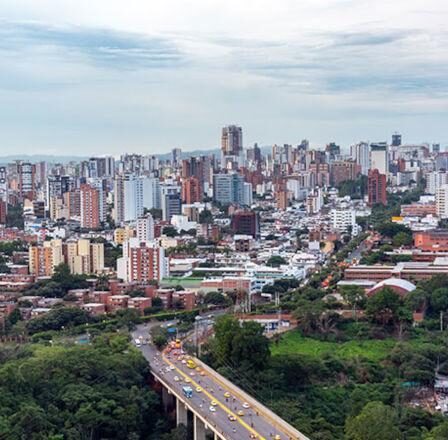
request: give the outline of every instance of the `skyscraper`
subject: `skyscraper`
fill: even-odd
[[[200,202],[202,199],[201,189],[199,180],[195,177],[188,177],[182,181],[182,199],[183,203],[188,204],[192,204],[196,202]]]
[[[386,142],[382,142],[380,143],[374,143],[370,145],[371,151],[370,155],[371,159],[370,169],[373,170],[377,169],[380,174],[388,175],[389,169],[389,163],[388,146]]]
[[[172,165],[176,167],[180,164],[181,159],[181,155],[182,151],[181,148],[173,148],[171,154],[172,158],[171,156]]]
[[[392,136],[392,144],[390,144],[394,147],[400,146],[402,143],[402,138],[401,134],[397,133],[394,133]]]
[[[18,162],[17,167],[19,178],[19,195],[22,200],[26,198],[30,200],[34,200],[36,193],[36,169],[35,165],[28,162]]]
[[[379,203],[386,205],[387,201],[387,194],[386,189],[387,179],[385,174],[381,174],[378,169],[374,169],[369,171],[368,176],[368,202],[369,206]]]
[[[360,142],[356,144],[351,146],[351,156],[361,168],[361,174],[367,175],[370,167],[370,148],[368,142]]]
[[[82,184],[80,190],[81,218],[81,227],[88,229],[95,229],[99,228],[101,223],[104,219],[102,212],[101,206],[102,202],[102,194],[101,190],[92,186],[88,184]]]
[[[234,125],[229,125],[222,128],[221,142],[222,162],[223,168],[227,168],[229,164],[235,165],[240,166],[243,164],[243,141],[242,128],[238,126]]]
[[[244,204],[244,177],[235,173],[231,173],[227,174],[215,174],[213,177],[213,196],[214,200],[220,203],[225,204]]]

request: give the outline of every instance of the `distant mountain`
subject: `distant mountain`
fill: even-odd
[[[34,163],[43,161],[53,163],[67,163],[72,161],[77,162],[90,159],[88,157],[96,156],[100,157],[105,155],[98,154],[98,155],[93,154],[90,156],[55,155],[35,154],[33,155],[21,154],[9,155],[0,156],[0,164],[4,165],[18,160],[27,161]],[[186,150],[182,151],[181,158],[187,158],[197,156],[206,156],[214,154],[219,159],[221,152],[219,148],[213,148],[215,149],[193,150],[190,151]],[[159,154],[153,154],[161,160],[166,160],[171,159],[171,152]],[[260,146],[262,153],[266,154],[271,152],[271,146]]]
[[[89,158],[86,156],[74,156],[52,155],[46,155],[38,154],[32,155],[20,154],[15,155],[10,155],[0,156],[0,163],[3,164],[11,163],[17,160],[28,161],[33,163],[42,161],[54,163],[67,163],[73,161],[78,162]]]

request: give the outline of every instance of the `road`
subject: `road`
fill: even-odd
[[[149,363],[154,375],[183,397],[182,386],[190,385],[193,390],[193,395],[187,403],[226,439],[231,440],[255,439],[264,440],[270,440],[279,438],[283,440],[296,439],[306,439],[306,437],[293,436],[283,432],[277,421],[260,406],[250,405],[250,408],[245,408],[245,393],[241,390],[233,388],[233,392],[228,389],[220,376],[211,369],[203,369],[201,374],[194,370],[190,369],[173,355],[160,353],[152,344],[146,344],[138,347]],[[133,333],[133,341],[141,336],[147,337],[149,328],[141,325]],[[210,411],[211,401],[216,401],[215,412]],[[238,411],[243,411],[245,415],[238,415]],[[225,392],[229,392],[230,397],[225,397]],[[197,391],[199,386],[201,391]],[[231,421],[232,416],[235,420]]]

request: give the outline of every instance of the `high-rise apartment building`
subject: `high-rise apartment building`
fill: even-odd
[[[223,168],[232,168],[236,166],[241,166],[243,163],[243,139],[242,128],[238,126],[234,125],[230,125],[222,128],[221,141],[222,164]]]
[[[186,204],[191,204],[202,201],[202,195],[201,186],[199,180],[195,177],[186,177],[182,182],[182,202]]]
[[[370,145],[370,157],[371,161],[370,165],[370,169],[373,170],[378,169],[379,173],[387,176],[389,171],[389,159],[388,146],[386,142],[376,143]]]
[[[173,215],[181,215],[181,196],[179,192],[168,192],[163,194],[162,195],[162,218],[166,221],[170,221]]]
[[[244,194],[244,177],[235,173],[230,173],[228,174],[215,174],[213,177],[213,197],[215,201],[224,204],[238,204],[245,205]]]
[[[435,197],[436,195],[436,213],[439,218],[443,219],[447,219],[448,217],[448,184],[446,184],[439,186],[436,190]]]
[[[138,218],[136,221],[136,237],[140,242],[150,241],[154,240],[154,222],[153,217],[148,213],[146,216]]]
[[[437,190],[440,186],[448,184],[448,173],[445,171],[432,171],[434,172],[430,172],[425,175],[426,181],[426,192],[430,194],[436,194]]]
[[[34,200],[36,196],[36,169],[35,165],[28,162],[18,162],[17,167],[17,171],[19,179],[19,197],[23,200],[25,199]]]
[[[171,159],[172,165],[176,167],[179,166],[181,159],[181,155],[182,151],[181,148],[173,148],[171,154]]]
[[[101,226],[101,222],[104,221],[103,210],[102,203],[103,205],[103,195],[101,190],[88,184],[82,184],[80,188],[80,203],[81,227],[87,229],[97,229]]]
[[[360,166],[361,170],[361,174],[367,175],[370,168],[370,148],[368,142],[361,142],[351,146],[351,156],[354,161]]]
[[[115,172],[115,159],[110,156],[106,157],[94,157],[90,158],[87,165],[88,169],[88,177],[92,178],[113,177]]]
[[[153,280],[160,281],[165,277],[169,276],[169,260],[165,256],[164,249],[154,242],[147,242],[138,240],[138,238],[132,238],[123,244],[123,256],[117,260],[117,277],[126,282],[137,282],[146,283]]]
[[[368,176],[368,202],[369,206],[379,203],[386,205],[387,201],[387,190],[386,192],[387,179],[385,174],[381,174],[378,169],[374,169],[369,171]]]
[[[64,253],[64,260],[70,269],[71,273],[76,274],[98,274],[104,271],[104,243],[93,243],[88,239],[80,239],[76,241],[69,241],[63,245]]]
[[[114,183],[114,220],[117,225],[122,224],[125,222],[134,221],[143,215],[144,209],[161,208],[159,179],[155,178],[135,175],[135,174],[126,173],[116,176]]]
[[[52,276],[54,272],[55,267],[64,262],[62,241],[57,239],[57,240],[46,241],[40,246],[29,246],[29,272],[39,277],[44,276]]]

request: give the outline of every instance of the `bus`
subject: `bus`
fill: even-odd
[[[184,395],[188,398],[192,398],[193,392],[192,388],[189,386],[183,386],[182,388]]]

